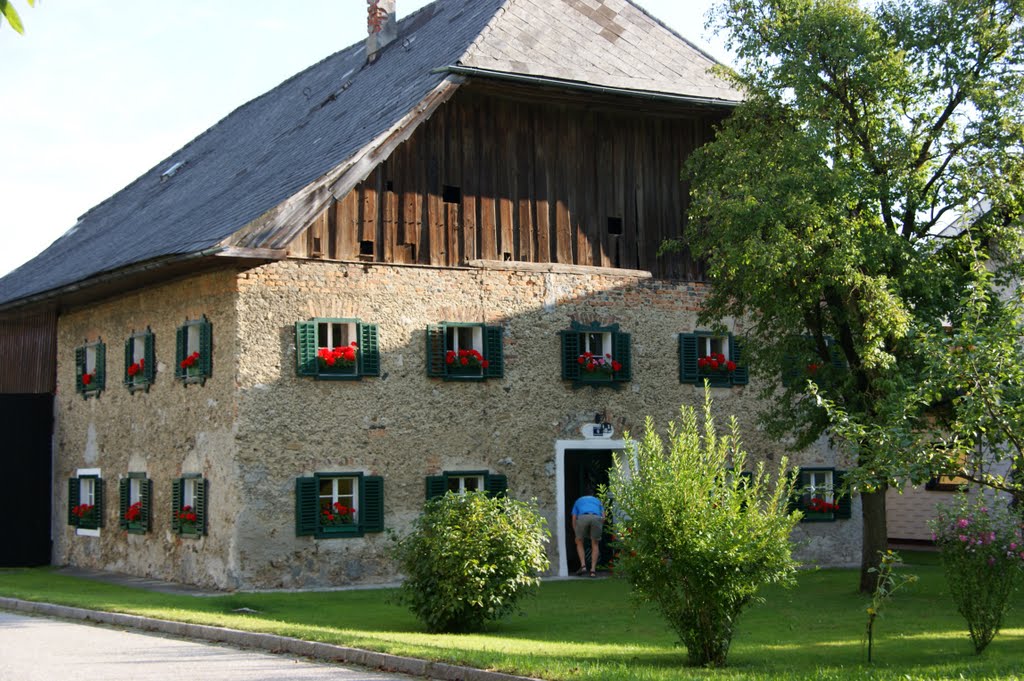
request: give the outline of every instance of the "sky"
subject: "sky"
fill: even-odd
[[[78,217],[136,179],[241,105],[329,55],[366,38],[366,0],[297,0],[286,3],[268,0],[225,0],[169,3],[164,0],[89,0],[38,0],[33,8],[24,0],[10,0],[20,15],[26,32],[19,36],[5,21],[0,27],[0,62],[3,66],[3,84],[0,90],[0,231],[4,246],[0,251],[0,277],[32,258],[74,225]],[[705,16],[715,0],[635,0],[655,17],[726,64],[731,60],[721,40],[705,32]],[[399,19],[430,3],[426,0],[396,0]]]

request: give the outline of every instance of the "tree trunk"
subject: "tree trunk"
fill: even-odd
[[[862,554],[859,592],[867,594],[874,593],[877,581],[877,573],[867,571],[871,568],[878,568],[881,562],[881,554],[887,550],[888,546],[885,499],[887,487],[883,486],[872,492],[862,492]]]

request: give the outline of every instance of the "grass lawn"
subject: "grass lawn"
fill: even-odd
[[[487,632],[476,635],[431,635],[423,633],[409,612],[391,602],[392,590],[238,594],[213,597],[173,596],[57,575],[50,569],[0,569],[0,595],[146,616],[279,634],[556,680],[618,681],[624,679],[675,681],[684,679],[761,680],[818,679],[1024,679],[1024,595],[1018,593],[1001,633],[981,656],[974,656],[963,619],[956,613],[934,554],[907,552],[905,571],[919,575],[920,580],[897,595],[876,625],[875,664],[866,665],[863,644],[867,600],[855,593],[857,578],[853,570],[824,570],[801,573],[796,589],[767,589],[764,603],[751,608],[742,615],[725,670],[686,668],[686,653],[651,608],[633,608],[624,581],[612,579],[545,582],[538,597],[527,599],[524,613],[491,625]],[[243,607],[257,610],[258,614],[239,614],[232,611]]]

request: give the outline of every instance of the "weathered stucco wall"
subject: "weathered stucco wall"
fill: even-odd
[[[237,588],[236,548],[234,540],[235,511],[244,507],[239,485],[242,477],[235,464],[236,384],[236,272],[228,271],[146,289],[99,304],[60,315],[58,328],[57,399],[54,529],[54,562],[155,577],[220,588]],[[184,385],[174,377],[177,326],[206,314],[213,326],[213,376],[202,385]],[[209,537],[185,538],[171,532],[171,480],[189,474],[202,473],[210,482]],[[80,536],[67,522],[67,480],[81,468],[99,468],[104,481],[105,523],[98,537]],[[152,531],[146,534],[129,534],[118,527],[118,480],[131,472],[145,472],[153,482]],[[157,374],[149,391],[131,393],[123,384],[124,342],[133,333],[150,326],[154,334]],[[106,389],[97,397],[84,398],[75,392],[75,347],[101,339],[106,345]]]
[[[457,269],[290,260],[242,272],[226,271],[151,288],[60,316],[59,324],[57,454],[55,473],[55,561],[222,588],[308,588],[394,580],[387,533],[328,539],[295,536],[295,480],[319,472],[357,472],[384,477],[385,527],[402,534],[422,508],[426,476],[454,470],[484,470],[508,476],[510,495],[536,499],[554,534],[558,526],[558,442],[572,449],[582,426],[600,412],[620,433],[639,429],[648,414],[661,426],[677,416],[680,404],[699,405],[703,391],[678,381],[678,333],[693,331],[704,288],[699,284],[657,282],[642,273],[542,265],[510,267],[495,263]],[[378,325],[382,376],[355,381],[319,381],[296,374],[295,322],[317,317],[350,317]],[[444,321],[485,323],[503,328],[505,377],[483,382],[448,382],[426,376],[426,326]],[[621,389],[574,387],[561,379],[559,333],[574,321],[618,324],[632,336],[633,380]],[[794,536],[800,557],[812,563],[849,566],[860,560],[859,499],[854,499],[854,521],[802,524]],[[214,374],[202,387],[174,380],[175,332],[180,323],[206,314],[213,324]],[[79,468],[98,468],[105,481],[105,526],[99,537],[81,536],[66,524],[67,480]],[[171,532],[171,480],[196,472],[209,479],[209,536],[186,539]],[[784,451],[756,428],[757,378],[749,386],[713,390],[719,416],[737,415],[752,458],[777,461]],[[147,472],[154,489],[152,532],[136,536],[118,528],[117,480],[131,472]],[[149,325],[155,334],[158,373],[150,391],[132,394],[121,384],[124,339]],[[100,336],[107,346],[107,388],[98,399],[75,394],[74,348]],[[804,465],[843,466],[824,442],[795,458]],[[554,537],[549,550],[554,570],[558,568],[559,542]]]
[[[699,404],[703,391],[678,381],[678,333],[694,330],[703,285],[655,281],[639,273],[543,266],[446,269],[291,260],[242,273],[239,284],[239,395],[238,462],[250,499],[236,529],[243,583],[264,587],[304,587],[392,579],[385,534],[336,540],[294,536],[294,478],[320,472],[361,472],[385,477],[386,527],[402,533],[419,511],[424,498],[424,478],[448,470],[486,470],[508,476],[510,495],[537,499],[553,531],[557,525],[556,441],[580,439],[579,427],[601,412],[619,432],[638,429],[649,414],[662,426],[677,415],[680,404]],[[379,325],[382,375],[356,382],[319,381],[295,375],[295,322],[316,317],[347,317]],[[559,333],[574,321],[616,323],[633,337],[633,380],[620,391],[589,387],[577,390],[561,379]],[[505,378],[478,383],[450,382],[426,377],[426,326],[442,322],[484,322],[504,328]],[[860,523],[855,520],[801,525],[795,536],[799,555],[813,563],[851,565],[859,561]],[[754,457],[777,461],[784,451],[756,428],[757,384],[713,391],[720,417],[735,413],[742,423],[746,447]],[[798,458],[798,463],[844,467],[823,442]],[[557,541],[549,549],[557,567]],[[855,501],[854,518],[859,518],[859,499]]]

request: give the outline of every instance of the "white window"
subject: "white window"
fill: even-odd
[[[197,487],[203,480],[197,477],[183,478],[182,495],[183,495],[182,502],[183,507],[187,506],[193,509],[196,508]]]
[[[586,353],[588,352],[597,357],[604,357],[612,354],[612,334],[608,332],[581,333],[581,353]]]
[[[77,469],[76,474],[78,481],[78,506],[83,509],[82,522],[76,529],[76,534],[80,536],[100,536],[100,531],[97,526],[99,519],[97,515],[100,511],[97,507],[99,494],[98,487],[100,476],[100,469]],[[91,514],[84,507],[91,509]]]
[[[698,344],[698,358],[702,357],[722,355],[726,361],[730,359],[729,348],[729,338],[726,336],[717,337],[709,336],[699,336],[697,340]]]
[[[326,321],[317,323],[318,347],[330,349],[349,346],[354,342],[358,342],[355,322],[330,322]]]
[[[484,474],[458,475],[447,474],[446,478],[448,490],[460,494],[470,491],[484,491]]]
[[[474,350],[483,355],[483,329],[481,325],[467,326],[454,326],[450,325],[446,327],[446,350],[457,353],[461,350],[467,351]]]
[[[358,500],[359,480],[357,476],[331,477],[318,477],[319,485],[319,506],[321,514],[321,525],[353,525],[358,522],[357,510],[359,506]]]
[[[819,499],[832,504],[834,500],[833,491],[833,471],[829,470],[806,470],[805,486],[804,490],[810,499]]]

